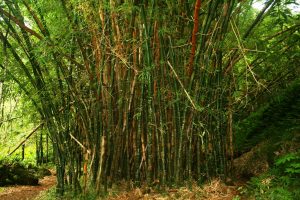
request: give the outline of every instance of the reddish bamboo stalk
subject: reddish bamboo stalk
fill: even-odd
[[[187,67],[187,75],[190,77],[192,75],[193,71],[193,64],[195,55],[196,47],[196,43],[197,37],[196,35],[198,31],[199,27],[199,12],[201,5],[201,0],[196,0],[194,11],[194,25],[192,35],[191,43],[192,45],[190,57],[189,59],[189,63]]]

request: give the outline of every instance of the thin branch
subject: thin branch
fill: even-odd
[[[0,13],[4,14],[5,16],[16,23],[20,28],[34,36],[41,40],[44,38],[39,34],[25,25],[25,24],[17,19],[17,18],[6,11],[4,10],[0,7]]]
[[[191,97],[187,91],[184,87],[183,83],[182,83],[173,67],[172,66],[168,60],[167,62],[168,64],[175,76],[177,80],[181,86],[185,93],[193,108],[196,110],[200,111],[202,109],[197,108],[197,107],[193,101]]]
[[[281,31],[270,36],[268,36],[267,35],[266,40],[274,39],[273,38],[285,33],[292,30],[293,31],[295,32],[296,31],[300,29],[300,24],[297,24],[293,26]]]
[[[91,151],[85,147],[81,142],[80,144],[80,141],[74,137],[71,133],[69,133],[70,137],[85,151],[89,154],[91,153]]]
[[[253,78],[258,85],[263,85],[261,86],[265,87],[263,84],[258,81],[255,75],[255,74],[251,68],[250,64],[248,62],[244,49],[244,47],[241,40],[240,39],[240,35],[237,28],[236,24],[230,20],[230,22],[233,32],[236,37],[238,44],[238,46],[242,54],[242,56],[244,59],[246,65]]]
[[[23,0],[23,2],[29,12],[32,16],[39,28],[43,34],[45,36],[50,35],[47,32],[47,31],[40,20],[35,13],[31,8],[28,3],[27,0]]]
[[[23,145],[21,144],[24,144],[37,130],[41,127],[43,127],[41,126],[45,123],[43,122],[41,123],[30,132],[23,141],[21,141],[17,147],[10,153],[7,155],[10,156],[21,146]]]

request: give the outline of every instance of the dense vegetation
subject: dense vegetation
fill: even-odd
[[[248,152],[239,158],[235,160],[236,166],[243,166],[235,171],[240,176],[251,178],[247,186],[241,191],[245,195],[255,197],[255,199],[300,199],[300,194],[298,189],[300,185],[299,177],[300,173],[300,125],[299,121],[300,117],[299,112],[300,105],[299,96],[300,92],[299,81],[295,81],[285,90],[272,95],[272,99],[259,109],[244,120],[240,121],[237,125],[237,136],[236,149],[241,152]],[[244,157],[248,158],[246,163],[241,160]],[[243,163],[242,165],[237,163]]]
[[[57,193],[63,195],[66,185],[75,193],[87,191],[90,185],[99,193],[105,191],[115,183],[125,180],[128,186],[152,185],[167,186],[177,186],[194,181],[198,183],[216,177],[224,178],[234,176],[233,159],[267,138],[290,137],[287,126],[291,125],[295,132],[299,131],[299,65],[300,55],[299,14],[288,7],[296,3],[290,0],[269,0],[264,2],[261,9],[252,8],[253,1],[218,0],[214,1],[186,0],[147,1],[141,0],[1,0],[0,5],[0,108],[0,139],[6,141],[13,137],[29,146],[26,153],[36,156],[38,164],[54,159],[57,173]],[[281,157],[274,161],[276,169],[285,168],[279,172],[292,179],[299,177],[299,169],[296,160],[299,160],[299,153],[288,152],[291,158]],[[0,144],[1,154],[11,154],[17,143]],[[23,131],[32,129],[29,135]]]

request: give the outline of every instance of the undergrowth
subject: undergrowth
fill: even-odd
[[[300,149],[299,151],[300,143],[300,82],[297,81],[278,95],[274,95],[271,100],[260,107],[257,111],[252,113],[245,119],[241,121],[235,126],[236,136],[235,147],[241,154],[248,151],[253,151],[253,147],[258,147],[259,152],[267,157],[269,166],[269,170],[258,176],[252,177],[245,187],[241,188],[241,192],[247,199],[268,200],[289,200],[300,199]]]
[[[24,167],[27,168],[31,166],[34,166],[35,164],[35,162],[31,160],[23,160],[17,157],[3,157],[1,158],[0,156],[0,165],[5,165],[3,164],[10,165],[16,165],[16,164]]]
[[[253,197],[258,200],[289,200],[300,199],[300,150],[297,152],[291,153],[281,156],[276,159],[274,167],[267,172],[257,177],[252,177],[245,188],[242,191],[243,194],[249,197]]]
[[[295,81],[292,85],[285,90],[280,92],[279,94],[275,95],[266,103],[261,105],[262,106],[252,113],[245,119],[236,123],[235,128],[236,135],[235,136],[235,148],[240,154],[249,151],[253,147],[259,143],[264,140],[269,140],[273,143],[279,141],[283,139],[288,139],[285,137],[290,137],[290,134],[285,134],[300,130],[300,81]]]

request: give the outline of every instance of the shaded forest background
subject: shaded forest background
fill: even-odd
[[[267,0],[259,10],[252,7],[253,1],[214,1],[168,0],[164,1],[122,0],[15,0],[1,0],[0,5],[0,82],[1,114],[0,119],[1,139],[8,141],[8,133],[22,139],[24,127],[43,128],[32,142],[37,144],[36,155],[53,154],[57,173],[57,192],[62,195],[67,185],[76,192],[84,191],[90,183],[98,192],[105,191],[114,183],[123,180],[137,187],[143,184],[178,185],[195,180],[199,183],[214,177],[226,178],[233,175],[233,159],[246,150],[245,141],[254,136],[253,132],[263,130],[266,123],[253,124],[250,117],[247,126],[252,128],[248,132],[244,121],[251,113],[269,105],[271,95],[278,94],[283,89],[291,87],[299,92],[299,62],[300,58],[299,39],[299,14],[287,7],[296,1],[282,0]],[[6,155],[17,144],[3,144]],[[295,95],[287,106],[298,100]],[[276,117],[276,108],[273,114],[259,115]]]

